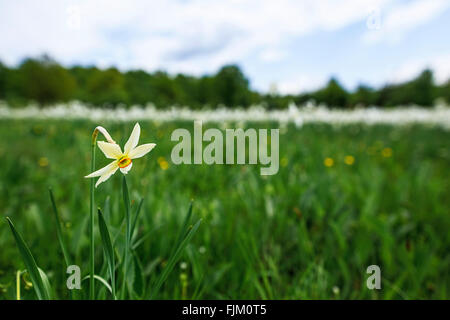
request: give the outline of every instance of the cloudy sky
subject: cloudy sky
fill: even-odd
[[[197,75],[214,73],[224,64],[237,63],[248,77],[254,89],[266,91],[275,84],[281,93],[295,93],[317,88],[322,85],[332,76],[336,76],[348,89],[353,89],[359,82],[378,87],[387,82],[399,82],[413,77],[425,67],[433,68],[438,83],[450,79],[450,0],[259,0],[130,0],[126,1],[104,0],[39,0],[22,0],[12,1],[0,0],[0,61],[9,65],[16,65],[25,57],[47,53],[64,65],[96,65],[103,68],[115,66],[122,70],[143,69],[148,71],[165,70],[174,74],[180,72]]]

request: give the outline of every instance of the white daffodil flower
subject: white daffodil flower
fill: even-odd
[[[153,149],[157,145],[153,143],[145,144],[138,146],[140,134],[140,127],[138,123],[136,123],[130,136],[124,147],[124,151],[123,152],[118,144],[104,141],[97,141],[97,145],[107,158],[115,160],[103,168],[102,168],[84,177],[87,178],[100,177],[94,186],[96,187],[101,183],[105,181],[119,169],[123,174],[127,174],[132,166],[132,160],[138,158],[142,157]],[[113,141],[108,134],[107,140]],[[106,136],[104,132],[101,133]]]

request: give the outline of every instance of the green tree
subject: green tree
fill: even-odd
[[[347,92],[339,83],[336,78],[331,78],[328,83],[326,87],[316,92],[314,96],[317,102],[324,103],[331,108],[336,107],[347,107],[349,100],[349,95]]]
[[[350,95],[350,105],[354,107],[354,106],[361,105],[366,107],[375,104],[376,100],[376,94],[375,90],[365,85],[359,85],[355,92]]]
[[[432,106],[436,96],[436,92],[433,80],[433,75],[432,70],[426,69],[415,79],[410,82],[407,89],[410,98],[406,99],[409,103],[414,103],[423,106]]]
[[[125,104],[127,101],[127,93],[124,87],[124,75],[115,68],[111,68],[104,70],[94,69],[86,84],[87,88],[88,102],[98,105],[109,106],[107,105],[115,106],[121,103]]]
[[[99,71],[97,67],[91,67],[75,66],[71,68],[70,67],[69,71],[72,76],[75,80],[77,84],[75,93],[73,98],[81,101],[90,102],[89,99],[90,99],[88,91],[87,92],[88,83],[94,74]]]
[[[207,105],[212,107],[216,105],[218,103],[219,99],[216,95],[214,91],[214,78],[209,76],[204,76],[199,79],[198,88],[198,93],[197,97],[199,105],[202,106],[207,106]]]
[[[442,98],[447,102],[445,103],[450,104],[450,80],[447,81],[447,82],[440,86],[436,89],[437,93],[438,94],[436,94],[438,98]]]
[[[151,102],[155,102],[157,99],[156,95],[155,90],[152,85],[152,81],[153,77],[145,71],[141,70],[134,70],[125,73],[124,78],[125,83],[124,85],[127,93],[128,99],[128,104],[137,104],[143,106]]]
[[[425,107],[433,105],[433,102],[436,97],[436,88],[433,82],[433,75],[431,70],[424,70],[418,77],[408,82],[397,84],[385,85],[379,92],[377,101],[379,105],[384,106],[394,107],[399,105],[414,104],[420,105]]]
[[[237,65],[229,65],[221,68],[214,78],[214,100],[229,107],[238,106],[248,107],[251,102],[251,96],[249,88],[249,83]]]
[[[250,89],[248,80],[237,65],[228,65],[221,68],[216,74],[197,77],[181,74],[172,76],[162,71],[151,73],[141,70],[134,70],[122,73],[114,67],[103,71],[93,66],[75,66],[67,69],[45,55],[35,59],[26,59],[17,67],[8,67],[0,63],[0,99],[5,100],[11,105],[22,105],[32,100],[44,104],[75,99],[95,105],[112,106],[119,104],[131,105],[135,104],[144,105],[151,102],[161,109],[175,104],[198,108],[205,106],[213,108],[221,104],[231,108],[238,106],[246,107],[255,103],[262,103],[268,109],[285,109],[291,100],[300,105],[310,100],[326,104],[330,107],[344,108],[359,105],[367,106],[374,105],[394,107],[399,105],[412,104],[431,106],[436,98],[443,97],[450,104],[450,81],[438,87],[434,84],[432,70],[425,70],[409,82],[386,85],[380,89],[376,90],[362,84],[352,93],[347,92],[335,78],[331,78],[325,87],[315,92],[302,93],[297,95],[261,94]]]
[[[200,96],[201,98],[200,89],[200,80],[197,78],[191,76],[187,76],[182,74],[178,74],[174,79],[174,83],[177,89],[178,95],[177,97],[178,103],[189,106],[192,108],[197,108],[202,106],[200,102]]]
[[[8,69],[0,60],[0,99],[5,99],[6,97],[7,79]]]
[[[155,92],[155,99],[154,103],[160,108],[170,106],[177,103],[182,103],[182,101],[177,101],[177,98],[181,96],[179,90],[176,86],[173,79],[165,72],[159,71],[153,74],[151,83],[153,88]]]
[[[25,98],[39,102],[41,104],[45,104],[63,101],[67,101],[72,98],[76,88],[76,83],[74,79],[67,70],[49,57],[45,55],[38,59],[26,59],[19,67],[19,81],[18,86],[21,93]]]

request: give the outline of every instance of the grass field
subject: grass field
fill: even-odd
[[[243,165],[174,165],[169,158],[175,142],[170,141],[170,133],[179,126],[192,130],[192,122],[140,122],[142,130],[141,142],[157,142],[157,147],[148,155],[136,162],[127,177],[133,208],[144,197],[142,212],[137,223],[139,245],[133,263],[133,294],[127,298],[149,298],[158,275],[163,271],[192,198],[194,219],[202,218],[202,224],[184,251],[180,260],[155,298],[171,299],[448,299],[450,287],[450,162],[450,131],[423,125],[409,126],[367,126],[355,124],[339,127],[321,124],[308,124],[299,129],[292,125],[280,128],[280,171],[274,176],[260,176],[258,166]],[[5,217],[10,217],[30,248],[38,264],[47,274],[56,298],[68,298],[66,266],[58,242],[48,187],[52,187],[63,224],[63,231],[72,260],[81,267],[82,276],[88,275],[89,248],[88,231],[89,201],[89,181],[83,177],[90,172],[90,136],[97,123],[85,121],[0,120],[0,299],[16,299],[16,271],[25,269]],[[112,234],[117,234],[118,257],[122,247],[124,209],[122,204],[121,173],[96,188],[96,202],[103,210]],[[102,123],[121,146],[125,143],[134,123]],[[381,266],[382,290],[368,290],[366,268],[373,264]],[[99,232],[96,226],[96,272],[107,280],[108,274]],[[27,283],[31,280],[25,273],[21,278],[21,299],[36,299],[34,292]],[[98,298],[111,298],[103,286],[97,285]],[[278,127],[276,123],[246,124],[256,128]],[[101,152],[97,151],[97,169],[107,163]],[[88,281],[84,281],[80,298],[86,297]]]

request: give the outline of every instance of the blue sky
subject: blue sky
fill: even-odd
[[[319,1],[295,0],[175,0],[169,1],[67,0],[51,0],[0,1],[0,60],[9,65],[15,65],[25,57],[47,53],[65,65],[96,65],[103,68],[115,66],[123,70],[140,68],[148,71],[165,70],[173,74],[180,72],[198,75],[216,72],[223,64],[237,63],[249,78],[252,88],[262,91],[275,90],[284,93],[295,93],[319,88],[332,76],[336,77],[350,90],[360,83],[376,86],[389,82],[398,82],[410,79],[426,67],[433,68],[437,82],[441,83],[450,78],[450,1],[446,0],[323,0]]]

